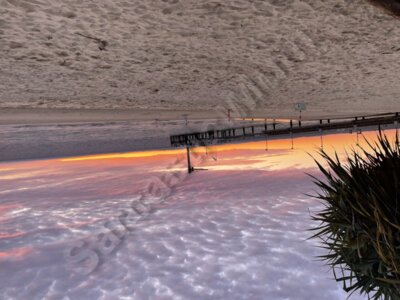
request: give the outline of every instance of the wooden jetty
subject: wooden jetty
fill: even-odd
[[[288,120],[288,122],[267,122],[267,118],[264,123],[256,123],[249,125],[238,126],[229,128],[199,132],[188,133],[170,136],[171,146],[175,147],[203,145],[208,145],[214,143],[226,143],[238,141],[238,140],[253,139],[257,137],[268,137],[291,136],[295,135],[299,136],[309,134],[313,132],[322,132],[346,129],[353,130],[357,132],[362,128],[376,126],[377,129],[384,125],[393,125],[396,129],[400,120],[400,116],[398,112],[395,113],[389,113],[372,115],[325,119],[303,121],[293,120]]]

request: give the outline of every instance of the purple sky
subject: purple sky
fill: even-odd
[[[178,158],[184,159],[184,152],[175,152],[115,155],[111,157],[98,157],[5,163],[0,165],[0,293],[7,299],[251,299],[345,299],[346,295],[334,280],[329,268],[314,258],[322,252],[316,246],[316,241],[307,240],[310,234],[307,230],[315,225],[310,220],[309,213],[320,208],[317,201],[304,195],[314,191],[315,187],[305,172],[317,174],[311,159],[306,152],[315,150],[319,138],[306,141],[297,140],[295,150],[288,150],[287,140],[270,144],[270,150],[266,153],[264,142],[209,149],[211,153],[202,164],[193,157],[194,163],[210,170],[196,172],[188,177],[185,173],[185,160],[175,163]],[[99,250],[98,241],[102,234],[109,232],[104,225],[130,208],[139,195],[146,195],[145,201],[154,211],[134,223],[131,230],[125,233],[112,253],[105,254]],[[79,241],[87,243],[81,248],[96,252],[100,263],[98,268],[89,275],[83,275],[84,263],[73,263],[65,259],[65,254]],[[171,189],[164,187],[162,192],[169,195],[163,202],[148,193],[147,186],[175,172],[178,178]],[[329,144],[329,137],[326,146],[342,149],[342,145]]]

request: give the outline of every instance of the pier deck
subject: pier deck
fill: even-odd
[[[383,125],[393,124],[396,128],[400,121],[400,117],[399,113],[387,113],[385,114],[345,117],[346,118],[325,119],[301,121],[297,120],[288,120],[288,122],[268,122],[266,118],[264,123],[255,123],[250,125],[236,126],[228,128],[216,130],[212,130],[201,132],[188,133],[170,136],[171,146],[175,147],[186,146],[207,145],[213,143],[226,143],[258,137],[276,137],[288,135],[301,135],[314,132],[325,132],[343,129],[347,129],[356,131],[366,127],[376,126],[378,130]]]

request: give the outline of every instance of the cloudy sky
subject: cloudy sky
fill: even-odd
[[[208,169],[186,176],[185,152],[181,150],[155,151],[9,163],[0,164],[0,294],[6,299],[262,299],[345,299],[345,295],[333,279],[329,269],[314,258],[321,253],[315,242],[306,238],[311,234],[306,230],[315,225],[310,220],[310,213],[319,209],[319,203],[305,194],[315,192],[315,187],[306,173],[318,174],[309,153],[315,154],[320,144],[320,137],[296,139],[291,151],[291,140],[269,141],[266,152],[266,141],[216,147],[208,149],[192,149],[192,158],[196,166]],[[324,136],[324,147],[329,151],[356,148],[356,134]],[[152,210],[114,226],[118,217],[131,212],[138,201],[146,204]]]

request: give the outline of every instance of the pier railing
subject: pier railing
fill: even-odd
[[[302,121],[296,120],[287,120],[287,122],[277,121],[268,122],[265,118],[265,122],[253,123],[250,125],[245,125],[215,130],[187,133],[170,136],[171,146],[177,147],[191,145],[189,146],[206,145],[213,143],[226,143],[258,137],[268,137],[266,136],[276,137],[288,135],[297,135],[306,134],[314,132],[329,131],[344,129],[348,129],[356,131],[362,128],[376,126],[378,130],[381,126],[391,124],[396,127],[400,121],[400,117],[399,113],[387,113],[381,114],[349,117],[324,119]]]

